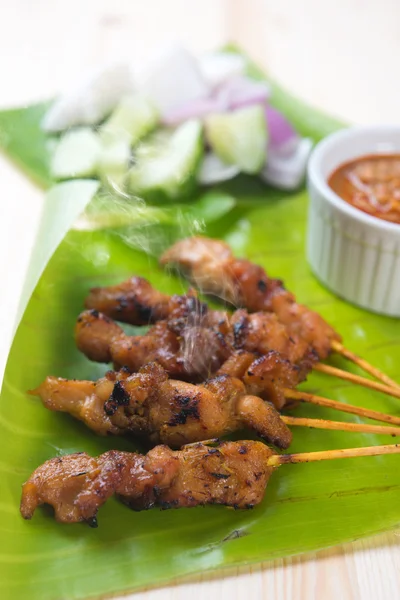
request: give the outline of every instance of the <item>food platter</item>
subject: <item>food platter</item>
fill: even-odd
[[[166,293],[182,292],[183,282],[162,272],[155,258],[137,250],[132,239],[107,229],[91,231],[70,231],[50,260],[24,314],[9,357],[0,406],[3,427],[2,446],[2,530],[10,535],[2,581],[4,592],[16,598],[25,596],[29,584],[31,598],[56,598],[64,595],[79,598],[131,589],[168,580],[176,576],[232,565],[244,564],[316,549],[392,528],[398,524],[399,479],[397,456],[322,464],[288,466],[271,481],[268,495],[260,506],[246,513],[211,507],[181,511],[134,513],[112,500],[99,515],[100,526],[96,531],[79,525],[67,529],[59,526],[42,510],[30,524],[18,516],[20,485],[37,465],[52,456],[77,451],[97,454],[112,448],[135,449],[129,441],[97,438],[67,416],[48,412],[24,393],[49,374],[96,379],[104,371],[77,353],[71,333],[89,287],[115,283],[133,274],[144,276]],[[307,196],[304,191],[288,194],[268,189],[245,176],[220,188],[237,199],[236,207],[221,219],[208,224],[203,233],[229,241],[235,252],[263,265],[271,275],[281,277],[302,302],[317,310],[342,333],[347,346],[396,379],[400,339],[400,322],[368,313],[337,299],[319,284],[310,272],[303,254],[307,211]],[[398,415],[399,401],[314,373],[304,385],[304,389],[338,400]],[[383,437],[303,430],[296,432],[291,451],[296,452],[386,443]],[[291,118],[303,135],[312,136],[315,142],[335,126],[276,90],[275,101]],[[8,149],[44,184],[47,178],[45,153],[38,150],[34,162],[17,146],[18,128],[14,123],[15,138],[9,138]],[[33,148],[40,135],[36,109],[14,115],[23,131],[23,119],[31,123]],[[313,406],[313,417],[333,418],[331,411]],[[309,408],[300,407],[295,414],[311,416]],[[343,359],[335,357],[331,363],[349,368]]]

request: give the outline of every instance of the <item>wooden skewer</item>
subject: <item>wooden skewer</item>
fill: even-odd
[[[272,455],[267,461],[267,465],[273,467],[279,467],[280,465],[287,464],[304,463],[325,460],[331,460],[345,458],[349,458],[384,455],[400,453],[400,444],[395,444],[391,445],[387,445],[336,450],[320,451],[294,454]]]
[[[316,363],[313,368],[317,371],[338,377],[344,380],[346,380],[358,385],[389,395],[393,397],[400,398],[400,387],[393,387],[371,380],[359,376],[353,373],[348,372],[326,364]]]
[[[381,371],[360,357],[343,346],[339,341],[333,340],[331,344],[332,350],[342,355],[342,356],[358,365],[363,370],[390,387],[400,388],[400,384],[396,382],[389,377]]]
[[[286,398],[310,403],[361,416],[367,418],[388,423],[394,425],[400,425],[400,417],[397,417],[376,411],[340,402],[297,390],[285,389],[284,392]]]
[[[282,421],[291,426],[297,426],[322,429],[327,430],[338,430],[363,433],[380,434],[384,435],[399,436],[400,434],[400,427],[392,427],[384,425],[373,425],[361,423],[355,423],[335,421],[320,419],[285,416],[281,416]]]

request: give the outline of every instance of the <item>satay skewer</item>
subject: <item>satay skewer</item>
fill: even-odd
[[[65,412],[82,421],[95,432],[101,435],[112,434],[116,435],[135,434],[145,438],[150,444],[165,443],[177,449],[184,443],[193,443],[201,441],[207,436],[222,437],[242,428],[253,429],[257,435],[280,448],[288,448],[293,437],[287,425],[323,429],[396,436],[400,436],[400,427],[393,427],[279,415],[273,405],[252,394],[248,394],[242,381],[229,375],[220,375],[200,385],[195,385],[169,379],[163,368],[154,363],[146,365],[136,374],[130,375],[123,371],[117,373],[109,372],[107,376],[95,382],[71,380],[49,377],[35,390],[30,393],[40,397],[45,407],[54,411]]]
[[[377,411],[333,400],[323,397],[298,390],[292,389],[285,389],[284,392],[287,399],[300,401],[321,406],[367,418],[388,423],[394,425],[400,425],[400,417],[398,417]]]
[[[236,259],[228,245],[222,241],[203,237],[192,237],[177,242],[163,253],[159,262],[165,266],[172,266],[181,272],[203,292],[215,295],[234,305],[247,308],[253,312],[261,310],[276,312],[280,320],[313,344],[322,361],[332,351],[337,352],[385,384],[399,388],[399,384],[390,379],[387,375],[343,346],[339,335],[315,312],[295,302],[294,295],[284,289],[280,280],[270,278],[262,267],[244,259]],[[319,329],[321,334],[319,339],[315,336]]]
[[[361,377],[353,373],[342,370],[332,366],[320,363],[314,365],[313,369],[322,373],[337,377],[350,382],[356,385],[359,385],[384,394],[400,399],[400,387],[391,386]]]
[[[198,324],[191,326],[185,317],[172,327],[168,320],[158,321],[144,336],[127,336],[116,322],[96,309],[81,312],[76,325],[76,341],[79,349],[85,353],[90,359],[101,362],[113,361],[117,366],[125,365],[132,371],[138,370],[145,362],[158,361],[173,375],[178,378],[205,378],[209,372],[213,372],[227,358],[235,354],[227,335],[221,334],[220,328]],[[391,387],[324,364],[308,361],[305,354],[305,360],[300,361],[305,367],[305,373],[312,368],[316,370],[393,397],[400,398],[400,388]],[[196,299],[191,296],[176,297],[185,305]],[[222,314],[216,311],[206,312],[206,308],[202,307],[206,316],[212,319]],[[256,315],[252,314],[233,323],[233,329],[245,319],[251,321]],[[229,329],[231,325],[226,318],[223,322],[222,330]]]
[[[362,423],[358,423],[335,421],[314,418],[292,417],[293,416],[282,415],[281,418],[284,423],[289,426],[315,428],[325,430],[329,430],[346,431],[356,433],[364,433],[382,435],[390,435],[395,437],[400,435],[400,427],[393,427],[382,425],[373,425]]]
[[[155,361],[162,365],[168,374],[177,379],[186,369],[186,364],[194,365],[193,358],[185,363],[185,353],[176,352],[176,337],[171,341],[171,332],[166,328],[169,337],[159,337],[157,331],[141,336],[132,337],[126,336],[121,328],[114,322],[100,313],[92,310],[83,312],[78,319],[76,330],[76,341],[79,349],[90,359],[102,362],[113,360],[117,369],[124,365],[134,372],[151,361]],[[393,424],[400,425],[400,419],[387,414],[304,393],[300,393],[294,389],[299,383],[299,372],[296,366],[284,359],[276,352],[272,351],[255,360],[253,353],[231,354],[217,373],[232,376],[242,380],[245,384],[249,394],[260,396],[274,403],[279,410],[285,405],[285,399],[299,399],[349,413]],[[198,347],[202,346],[206,354],[210,352],[211,345],[207,344],[208,338],[202,344],[197,336]],[[195,353],[194,360],[201,358],[200,366],[209,368],[211,363],[205,364],[200,353]]]
[[[331,345],[333,351],[341,355],[348,360],[354,363],[363,370],[368,373],[376,379],[389,386],[397,388],[400,388],[400,384],[396,382],[380,370],[356,354],[345,347],[337,340],[332,340]]]
[[[161,293],[146,280],[140,277],[133,277],[117,285],[92,289],[85,302],[86,307],[104,314],[108,317],[135,325],[141,325],[148,322],[161,324],[171,322],[186,327],[196,322],[196,330],[202,329],[211,333],[214,328],[216,335],[223,333],[226,343],[226,348],[231,347],[232,351],[240,347],[248,350],[250,345],[252,351],[259,352],[267,347],[271,350],[277,350],[290,360],[301,364],[308,361],[309,367],[329,375],[396,397],[400,398],[400,388],[390,378],[386,378],[387,383],[385,388],[382,384],[329,365],[316,362],[316,354],[311,357],[309,344],[301,339],[292,337],[287,329],[278,319],[274,313],[259,312],[248,314],[246,310],[239,310],[231,314],[209,309],[207,305],[199,301],[192,289],[187,294],[171,296]],[[346,351],[339,342],[333,339],[331,341],[337,351]],[[392,387],[397,390],[392,393]]]
[[[50,459],[36,469],[23,486],[20,510],[24,519],[31,519],[38,505],[47,504],[53,506],[56,519],[60,522],[69,523],[86,522],[93,527],[97,527],[97,511],[114,494],[134,510],[142,510],[157,506],[161,508],[187,508],[201,505],[218,504],[240,509],[251,509],[262,501],[269,479],[275,470],[283,465],[328,460],[385,455],[400,453],[400,444],[279,455],[267,446],[257,441],[239,441],[235,442],[223,442],[214,447],[205,443],[190,444],[174,452],[166,446],[157,446],[144,455],[126,452],[110,451],[94,458],[84,453],[72,454]]]
[[[391,444],[378,446],[320,451],[316,451],[300,453],[277,455],[271,456],[267,461],[267,466],[278,467],[285,464],[294,464],[303,463],[350,458],[378,456],[392,454],[396,454],[400,453],[400,444]]]

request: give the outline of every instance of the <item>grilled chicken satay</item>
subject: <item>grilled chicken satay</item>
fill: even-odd
[[[37,507],[43,504],[52,505],[57,521],[67,523],[86,522],[93,527],[97,527],[97,511],[114,493],[134,510],[142,510],[157,506],[163,509],[190,507],[209,504],[219,504],[239,509],[250,509],[262,501],[270,476],[277,467],[285,464],[400,453],[400,445],[394,444],[390,445],[296,454],[278,455],[262,443],[254,441],[222,442],[217,448],[200,443],[174,451],[165,446],[157,446],[145,456],[127,452],[109,451],[94,459],[83,452],[50,459],[36,469],[23,486],[20,510],[24,519],[31,519]]]
[[[259,441],[225,442],[214,448],[200,443],[174,452],[166,446],[158,446],[144,456],[134,453],[111,451],[94,458],[84,453],[73,454],[49,460],[35,470],[22,488],[21,513],[25,519],[30,519],[39,505],[46,504],[53,506],[57,522],[72,523],[86,521],[92,526],[97,526],[96,516],[98,509],[114,494],[136,511],[158,506],[162,508],[179,508],[210,504],[221,504],[238,508],[251,508],[262,500],[264,492],[273,468],[268,466],[267,460],[273,455],[273,451]]]
[[[180,335],[186,327],[197,319],[197,325],[211,328],[223,335],[234,350],[242,349],[262,354],[274,349],[291,361],[300,364],[303,359],[308,364],[312,357],[312,348],[304,339],[289,333],[288,328],[284,326],[273,312],[257,312],[250,314],[244,309],[238,310],[231,314],[210,309],[206,304],[199,302],[191,289],[187,295],[175,296],[162,295],[164,299],[163,310],[159,310],[159,300],[160,292],[153,288],[149,282],[142,278],[134,277],[114,287],[93,288],[85,302],[87,307],[101,312],[109,317],[135,325],[143,324],[142,314],[145,314],[148,321],[154,323],[161,320],[168,320],[170,328]],[[319,357],[315,354],[313,358],[315,362]],[[141,310],[136,309],[140,304]]]
[[[208,309],[206,305],[198,300],[195,292],[190,289],[186,295],[171,295],[164,294],[156,289],[145,279],[135,276],[117,285],[92,288],[85,301],[85,308],[96,310],[113,319],[134,325],[147,325],[172,317],[183,317],[193,313],[201,314]]]
[[[226,435],[234,431],[245,428],[253,429],[259,436],[280,448],[286,448],[291,444],[292,434],[274,407],[257,396],[248,393],[242,381],[227,374],[222,374],[199,385],[169,379],[164,369],[156,363],[151,363],[140,369],[138,373],[131,375],[123,370],[118,373],[110,372],[98,382],[67,380],[50,376],[32,393],[39,396],[47,408],[68,413],[79,419],[98,434],[133,434],[144,437],[153,444],[164,443],[176,448],[185,444]]]
[[[158,321],[144,336],[129,336],[112,320],[96,310],[82,312],[78,319],[75,330],[75,338],[77,346],[88,358],[97,362],[113,362],[115,368],[127,367],[133,373],[149,362],[157,361],[170,375],[184,379],[197,380],[205,379],[218,369],[232,352],[223,334],[223,324],[217,329],[203,325],[199,316],[199,323],[191,321],[176,319],[168,321]]]
[[[338,333],[324,321],[321,316],[304,306],[297,303],[293,294],[287,291],[280,280],[269,278],[263,268],[247,260],[235,258],[229,246],[221,241],[199,237],[192,237],[176,243],[161,256],[161,264],[176,267],[203,291],[221,297],[233,305],[247,308],[250,312],[263,311],[273,311],[280,321],[289,328],[290,333],[303,339],[315,349],[320,359],[326,358],[331,351],[332,341],[341,339]]]
[[[205,327],[195,327],[192,332],[186,326],[181,336],[171,331],[167,321],[158,322],[146,335],[133,337],[127,336],[115,322],[96,311],[84,311],[78,319],[75,334],[78,348],[90,359],[100,362],[113,362],[116,369],[127,367],[131,372],[135,372],[148,363],[154,361],[161,365],[170,376],[194,379],[201,374],[206,377],[212,373],[225,374],[242,379],[250,393],[258,395],[270,401],[280,410],[285,404],[285,389],[292,389],[305,379],[313,364],[313,355],[309,361],[303,360],[300,365],[296,365],[275,351],[270,351],[259,357],[253,352],[243,351],[234,351],[222,333]],[[237,365],[246,364],[247,371],[241,372]]]

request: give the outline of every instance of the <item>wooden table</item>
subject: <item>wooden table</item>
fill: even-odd
[[[329,5],[313,0],[306,0],[300,3],[295,0],[191,0],[145,0],[45,0],[34,2],[27,0],[13,0],[0,23],[0,105],[5,106],[28,103],[54,94],[85,68],[121,56],[132,56],[139,69],[154,47],[177,39],[197,52],[217,47],[227,40],[236,40],[276,77],[304,98],[338,115],[353,121],[396,122],[400,102],[400,79],[394,75],[400,50],[398,31],[400,4],[392,0],[339,0]],[[342,599],[383,600],[400,598],[400,532],[392,532],[319,552],[174,582],[167,587],[139,592],[129,597],[136,600],[182,599],[261,598],[283,600]],[[33,241],[41,202],[41,194],[2,158],[0,164],[0,185],[2,194],[0,228],[0,278],[4,284],[0,301],[0,371],[6,357],[13,330],[12,316],[15,312]],[[371,44],[371,31],[378,43]]]

